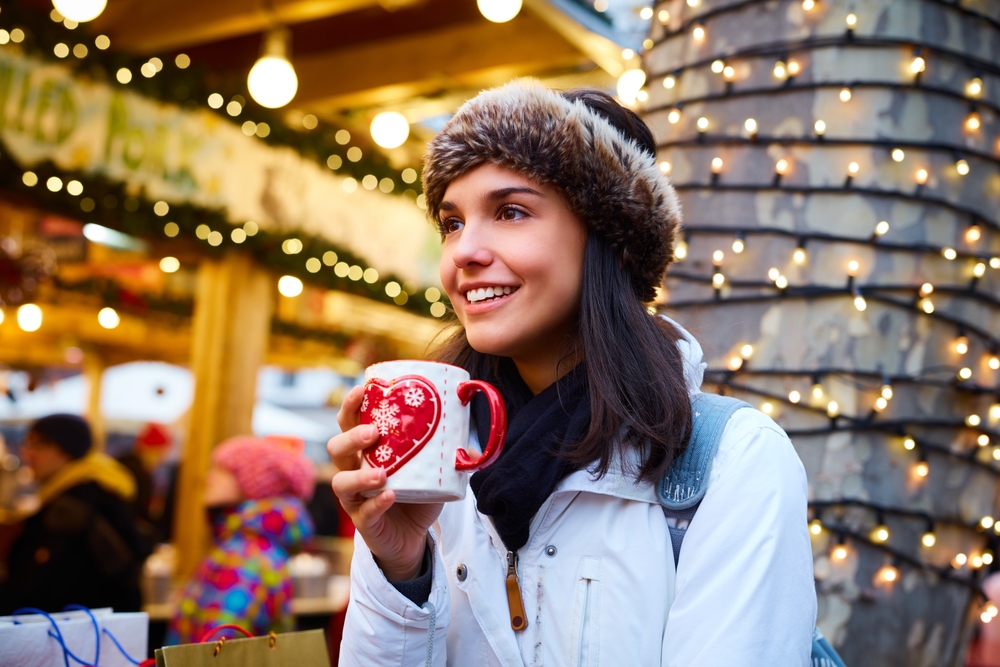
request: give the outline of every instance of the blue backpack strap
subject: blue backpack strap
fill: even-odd
[[[659,500],[668,510],[684,510],[696,507],[702,500],[707,490],[713,461],[726,426],[733,413],[742,408],[751,406],[742,400],[714,394],[699,393],[692,395],[692,428],[688,445],[683,454],[674,461],[668,471],[660,481],[657,488]]]

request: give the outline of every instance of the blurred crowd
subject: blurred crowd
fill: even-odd
[[[117,459],[96,450],[88,422],[74,414],[54,414],[33,422],[16,451],[20,463],[28,468],[36,488],[33,502],[0,509],[0,616],[25,608],[56,612],[71,604],[122,611],[139,611],[150,594],[148,575],[158,571],[171,581],[170,546],[177,468],[166,456],[174,442],[169,427],[148,423],[136,437],[132,450]],[[214,449],[203,492],[212,546],[189,577],[176,583],[170,601],[172,611],[164,644],[197,642],[211,627],[232,622],[257,635],[294,629],[291,605],[294,592],[289,560],[308,546],[319,527],[322,533],[335,536],[340,528],[337,507],[327,483],[317,483],[316,466],[304,455],[304,441],[295,437],[244,437],[228,439]],[[147,585],[141,582],[145,566]]]

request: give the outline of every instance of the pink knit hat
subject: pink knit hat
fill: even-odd
[[[316,477],[315,465],[304,455],[304,440],[294,436],[268,436],[263,438],[247,436],[238,436],[227,440],[214,449],[211,461],[216,465],[229,471],[234,475],[245,498],[252,500],[280,496],[295,496],[305,500],[310,498],[314,489]]]

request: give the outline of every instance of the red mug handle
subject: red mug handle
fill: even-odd
[[[468,404],[476,392],[482,392],[489,402],[491,418],[490,433],[487,445],[481,455],[474,459],[465,448],[459,448],[456,453],[455,468],[460,471],[470,471],[485,468],[498,458],[503,448],[507,429],[507,421],[504,401],[497,389],[488,383],[478,380],[470,380],[459,384],[457,388],[457,394],[463,406]]]

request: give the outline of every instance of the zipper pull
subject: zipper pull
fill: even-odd
[[[511,626],[514,631],[520,631],[527,627],[527,622],[522,599],[519,588],[519,584],[517,576],[517,567],[518,557],[516,553],[512,551],[508,551],[507,556],[507,566],[506,584],[509,607]]]

